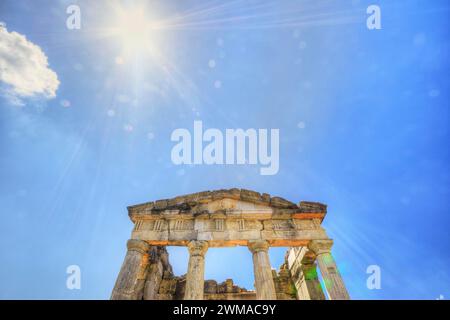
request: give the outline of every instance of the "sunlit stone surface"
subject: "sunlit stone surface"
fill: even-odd
[[[318,263],[330,299],[350,299],[331,253],[332,241],[321,226],[326,213],[326,205],[312,202],[300,202],[298,205],[282,198],[243,189],[228,189],[230,190],[207,191],[128,207],[129,216],[134,225],[126,256],[112,293],[111,299],[190,299],[273,299],[324,300],[325,295],[318,279],[316,264]],[[231,279],[219,284],[213,280],[204,280],[205,253],[209,247],[248,246],[253,257],[256,292],[235,286]],[[165,246],[174,246],[187,246],[190,254],[187,276],[174,276]],[[287,252],[285,261],[278,271],[272,270],[267,249],[272,246],[292,247]]]

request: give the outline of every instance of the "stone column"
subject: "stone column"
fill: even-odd
[[[305,247],[291,247],[288,252],[286,258],[291,277],[297,291],[297,300],[325,300],[325,296],[322,289],[317,273],[315,261],[316,257],[314,253],[309,250]]]
[[[302,260],[302,265],[301,267],[304,281],[307,291],[310,300],[325,300],[325,296],[323,292],[322,287],[319,280],[317,272],[316,265],[314,262],[310,263],[304,263]]]
[[[257,240],[259,241],[249,241],[248,246],[253,255],[254,273],[255,280],[256,296],[257,300],[276,300],[277,298],[276,293],[268,252],[269,245],[267,241]]]
[[[127,253],[114,287],[111,297],[112,300],[138,300],[142,298],[144,284],[146,276],[148,263],[148,253],[150,246],[145,242],[141,240],[130,239],[127,243]]]
[[[208,241],[200,241],[194,240],[189,242],[188,249],[190,254],[188,267],[188,271],[186,277],[185,300],[203,300],[204,296],[204,257],[206,252],[208,248]]]
[[[331,300],[349,300],[350,298],[340,274],[335,263],[334,259],[331,254],[331,247],[334,242],[330,239],[328,240],[312,240],[308,246],[311,251],[312,251],[316,254],[317,260],[328,295]]]
[[[145,283],[143,296],[144,300],[156,300],[165,269],[167,269],[168,259],[168,254],[165,247],[159,246],[152,246],[149,251],[149,264],[148,268],[147,277]]]

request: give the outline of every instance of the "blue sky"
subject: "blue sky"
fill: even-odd
[[[449,175],[449,1],[259,1],[149,1],[145,17],[150,21],[174,21],[169,28],[157,29],[148,35],[149,51],[131,50],[125,38],[105,32],[121,26],[107,1],[0,1],[0,21],[5,24],[3,35],[33,43],[47,57],[48,66],[40,60],[42,69],[33,67],[31,55],[13,51],[7,58],[0,56],[16,73],[0,75],[0,194],[1,212],[0,235],[0,298],[49,299],[108,299],[123,260],[132,227],[125,206],[199,191],[235,187],[270,193],[294,201],[318,201],[329,204],[324,226],[335,241],[333,252],[352,299],[433,299],[450,296]],[[257,165],[176,166],[172,163],[170,133],[177,128],[192,129],[194,120],[202,120],[205,128],[280,128],[280,169],[277,175],[261,176]],[[239,286],[253,287],[251,253],[243,248],[208,250],[205,278],[221,281],[231,277]],[[170,247],[170,260],[177,276],[187,271],[187,249]],[[366,9],[371,3],[381,6],[382,30],[367,30]],[[75,3],[81,7],[81,30],[66,29],[66,6]],[[81,267],[81,290],[66,289],[66,267],[73,264]],[[375,264],[381,266],[381,290],[368,290],[366,268]],[[272,267],[280,267],[286,248],[270,249]],[[39,54],[39,50],[29,45],[26,52]],[[121,2],[125,9],[136,5],[130,2]]]

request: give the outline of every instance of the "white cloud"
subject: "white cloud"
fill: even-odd
[[[54,98],[56,95],[56,91],[59,85],[59,81],[56,73],[49,68],[47,57],[40,47],[27,40],[25,36],[15,32],[8,32],[5,26],[0,26],[0,81],[7,85],[7,95],[19,97],[29,97],[40,96],[46,98]]]

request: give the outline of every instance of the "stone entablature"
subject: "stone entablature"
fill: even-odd
[[[204,192],[128,207],[129,215],[135,226],[131,238],[144,240],[154,245],[171,245],[186,246],[189,241],[195,240],[208,241],[210,247],[217,247],[243,245],[248,245],[248,241],[265,240],[269,242],[270,246],[306,246],[309,240],[318,239],[326,239],[327,235],[320,225],[326,213],[326,206],[322,204],[309,202],[302,202],[298,205],[281,198],[246,190],[232,189],[212,192]]]
[[[242,299],[246,298],[251,299],[325,299],[315,266],[319,266],[329,299],[350,299],[331,253],[332,242],[321,225],[327,211],[326,205],[314,202],[301,202],[297,205],[280,197],[272,197],[268,194],[241,189],[228,190],[208,191],[128,207],[129,216],[134,224],[131,238],[128,242],[128,251],[112,294],[112,299]],[[213,288],[223,288],[222,284],[214,286],[212,282],[204,282],[204,265],[205,255],[209,247],[227,247],[236,245],[247,246],[252,254],[256,291],[247,291],[232,285],[226,292],[214,292]],[[164,246],[187,246],[190,256],[186,277],[175,277],[172,272]],[[279,272],[272,271],[267,250],[272,246],[291,247]]]
[[[280,210],[285,209],[291,209],[300,213],[311,214],[318,213],[322,219],[327,209],[326,205],[316,202],[301,201],[298,205],[280,197],[272,197],[266,193],[261,194],[257,192],[243,189],[234,188],[221,190],[200,192],[168,199],[159,200],[131,206],[128,207],[129,214],[132,220],[134,214],[150,213],[154,213],[165,210],[179,210],[180,213],[193,213],[201,211],[202,207],[197,205],[210,203],[214,201],[226,199],[237,200],[252,203],[258,205],[269,206],[272,208]]]

